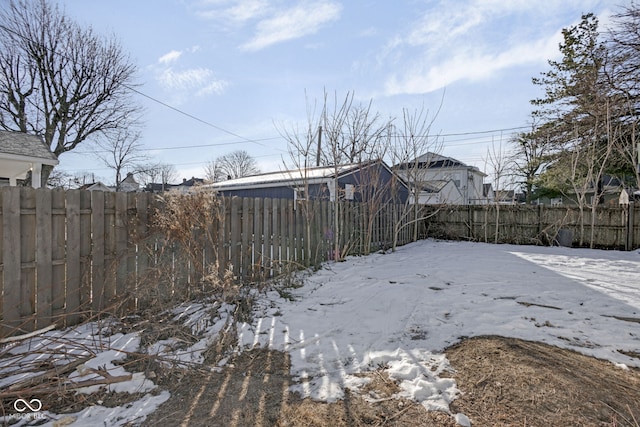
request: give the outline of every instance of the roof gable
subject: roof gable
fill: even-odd
[[[51,152],[49,148],[39,136],[20,132],[0,130],[0,157],[21,159],[22,158],[34,158],[40,160],[41,163],[55,165],[58,163],[57,157]]]

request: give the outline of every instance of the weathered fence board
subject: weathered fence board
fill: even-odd
[[[21,325],[22,317],[20,312],[21,298],[21,232],[20,228],[21,210],[21,193],[4,186],[2,190],[3,230],[3,293],[3,311],[2,322],[3,326],[2,335],[8,335],[14,331],[25,332]]]
[[[57,319],[63,320],[64,316],[65,304],[66,257],[65,242],[66,225],[65,194],[64,190],[54,190],[52,193],[52,220],[51,239],[52,249],[51,253],[52,259],[52,269],[50,281],[52,290],[52,314],[54,322]]]
[[[65,320],[65,324],[75,324],[79,319],[79,315],[77,314],[80,310],[81,296],[80,290],[82,281],[81,262],[83,256],[81,253],[81,192],[77,190],[73,190],[66,193],[66,232],[67,236],[66,247],[66,287],[64,307],[67,314]]]
[[[53,272],[52,253],[52,192],[46,189],[36,189],[36,252],[34,261],[36,262],[36,299],[37,303],[36,310],[36,327],[41,327],[50,324],[52,316],[52,301],[53,287],[52,276]]]
[[[22,328],[27,331],[31,331],[35,330],[36,296],[36,291],[35,287],[36,283],[36,240],[35,189],[29,188],[20,194],[20,200],[21,212],[24,213],[19,219],[20,238],[21,260],[20,286],[21,290],[20,303],[19,308],[21,316],[23,316]]]

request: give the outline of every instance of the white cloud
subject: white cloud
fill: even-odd
[[[572,24],[567,18],[584,7],[589,7],[596,0],[549,0],[542,3],[525,0],[468,0],[451,7],[450,2],[442,1],[429,9],[402,33],[394,36],[379,52],[377,62],[379,67],[388,67],[395,70],[387,79],[384,90],[387,95],[401,94],[428,93],[445,87],[457,81],[475,81],[491,78],[506,69],[522,65],[540,64],[543,71],[547,60],[558,57],[558,45],[561,40],[561,28]]]
[[[277,43],[298,38],[315,33],[325,24],[338,19],[340,15],[342,8],[340,4],[329,1],[323,1],[310,3],[306,2],[291,8],[277,12],[270,17],[261,21],[257,25],[257,29],[255,37],[241,47],[246,50],[252,51],[259,50]]]
[[[264,13],[268,7],[268,1],[262,0],[241,0],[234,6],[226,10],[226,16],[237,22],[245,22],[260,16]]]
[[[230,1],[224,1],[212,2],[206,5],[208,8],[197,13],[200,17],[218,22],[225,25],[234,25],[243,24],[251,20],[256,19],[262,16],[270,10],[269,0],[232,0]]]
[[[158,62],[162,64],[169,64],[174,62],[178,60],[182,54],[182,52],[174,50],[173,50],[158,59]]]
[[[538,63],[542,64],[557,54],[557,47],[560,40],[560,34],[558,33],[551,37],[533,42],[517,45],[497,54],[476,52],[471,49],[461,50],[437,63],[433,63],[426,58],[410,67],[404,73],[390,77],[385,86],[386,95],[425,93],[432,92],[445,87],[457,81],[475,81],[492,77],[504,69],[516,66]]]
[[[188,91],[188,92],[195,91],[197,95],[206,95],[214,93],[220,94],[228,84],[222,80],[215,79],[212,70],[205,68],[196,68],[176,71],[171,68],[166,68],[158,74],[157,79],[164,88],[169,90]]]
[[[204,67],[195,67],[185,66],[183,63],[192,59],[192,55],[197,53],[201,49],[197,44],[189,48],[181,50],[173,50],[160,57],[156,63],[149,68],[155,74],[155,79],[158,83],[165,91],[170,92],[173,98],[172,102],[181,103],[193,96],[201,97],[210,95],[223,93],[226,88],[229,84],[227,81],[217,78],[211,69]]]

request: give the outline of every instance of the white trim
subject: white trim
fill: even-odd
[[[59,160],[55,159],[48,159],[43,157],[31,156],[18,155],[9,153],[0,152],[0,159],[12,160],[20,162],[31,163],[35,163],[37,162],[43,164],[54,166],[59,164]]]

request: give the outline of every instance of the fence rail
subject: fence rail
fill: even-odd
[[[214,230],[216,241],[198,238],[206,230],[194,230],[194,239],[185,246],[160,236],[153,224],[154,212],[163,208],[163,200],[149,193],[121,193],[35,189],[23,187],[2,187],[0,193],[0,337],[28,332],[55,324],[59,326],[75,324],[118,303],[124,311],[134,309],[137,302],[126,297],[146,282],[155,294],[183,294],[201,281],[208,265],[216,265],[219,272],[231,271],[238,280],[249,281],[265,280],[293,267],[314,265],[341,255],[362,254],[391,245],[396,234],[398,246],[412,241],[411,227],[393,228],[398,224],[406,224],[408,220],[398,205],[373,206],[343,202],[337,204],[326,201],[296,202],[278,199],[221,198],[221,210],[217,220],[208,225]],[[201,258],[202,268],[194,264],[194,252]]]

